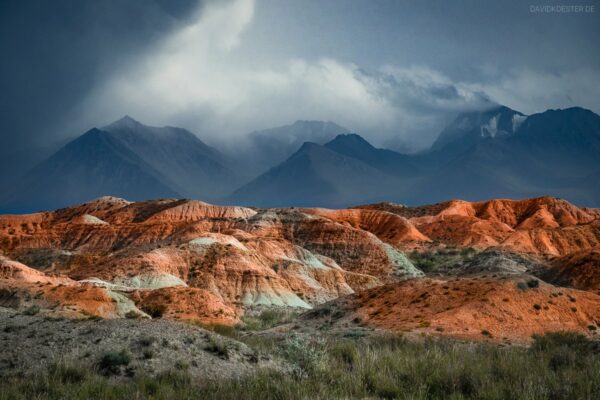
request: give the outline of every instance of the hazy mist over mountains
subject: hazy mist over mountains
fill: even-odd
[[[127,116],[100,129],[94,128],[69,143],[27,172],[5,193],[1,201],[3,212],[19,212],[62,207],[105,195],[137,200],[165,197],[185,197],[220,203],[270,207],[303,206],[343,207],[361,203],[388,201],[411,204],[432,203],[451,198],[478,200],[493,198],[519,198],[549,195],[562,197],[582,206],[599,206],[600,200],[596,178],[600,173],[600,116],[582,108],[552,110],[528,116],[503,105],[484,111],[459,114],[442,132],[429,150],[415,154],[404,154],[388,149],[376,148],[357,133],[352,133],[333,122],[297,121],[290,125],[250,133],[238,146],[221,150],[208,145],[191,132],[181,128],[147,126]]]

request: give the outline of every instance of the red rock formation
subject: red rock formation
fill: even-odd
[[[27,216],[0,216],[2,250],[17,257],[25,257],[42,270],[64,272],[84,286],[96,286],[110,293],[122,293],[126,295],[155,299],[168,288],[177,294],[178,302],[198,300],[193,307],[182,312],[183,317],[216,319],[200,310],[207,305],[199,300],[209,294],[220,304],[235,310],[254,305],[305,307],[352,293],[356,290],[380,284],[380,277],[343,268],[339,263],[386,277],[400,270],[400,253],[367,232],[324,219],[286,210],[268,211],[257,216],[257,212],[248,208],[215,206],[196,201],[180,200],[161,200],[135,203],[113,198],[102,198],[91,202],[54,212]],[[337,235],[337,243],[326,244],[329,250],[320,253],[310,250],[321,244],[322,236],[316,231],[323,222]],[[26,228],[27,223],[37,222],[36,230]],[[166,313],[167,318],[181,313]],[[327,257],[327,253],[333,254],[337,259]],[[51,256],[58,251],[62,257]]]
[[[144,290],[133,293],[132,298],[139,308],[155,318],[161,317],[163,318],[178,319],[194,321],[205,324],[221,324],[230,325],[238,322],[241,314],[240,310],[225,304],[216,296],[209,291],[203,289],[193,288],[170,287],[156,290]]]
[[[502,279],[480,278],[465,278],[446,281],[424,279],[392,284],[362,292],[354,299],[353,307],[361,320],[372,326],[399,332],[422,332],[477,340],[490,339],[498,341],[528,342],[533,334],[561,330],[570,330],[590,334],[588,326],[600,324],[600,296],[587,292],[564,288],[559,288],[540,282],[538,287],[530,288],[526,282],[532,278],[520,277]]]
[[[405,217],[413,226],[430,239],[445,245],[462,247],[470,246],[482,249],[490,247],[495,247],[514,252],[534,254],[545,257],[566,255],[580,250],[589,249],[600,246],[600,220],[598,210],[579,208],[563,200],[547,197],[525,200],[494,200],[473,203],[456,200],[423,207],[407,207],[385,203],[361,206],[370,210],[384,210]]]
[[[530,255],[541,260],[559,256],[554,263],[560,281],[584,289],[597,290],[593,266],[598,262],[594,249],[600,248],[600,211],[591,209],[580,209],[562,200],[547,198],[477,202],[453,201],[423,207],[407,207],[386,203],[345,210],[308,209],[255,209],[209,205],[200,201],[168,199],[133,203],[113,197],[104,197],[84,204],[49,212],[18,216],[0,216],[0,251],[7,257],[0,259],[0,289],[4,290],[3,301],[23,307],[35,300],[69,315],[96,315],[105,317],[144,316],[138,308],[154,310],[164,303],[163,317],[192,319],[207,323],[235,323],[246,308],[258,305],[308,307],[362,290],[377,294],[379,285],[410,299],[421,292],[421,285],[433,285],[420,280],[398,285],[399,280],[423,276],[400,250],[457,247],[495,248]],[[536,331],[537,327],[552,327],[556,324],[579,329],[595,315],[590,311],[595,298],[584,297],[586,314],[575,321],[565,308],[568,318],[550,313],[533,315],[534,324],[519,330],[516,324],[510,325],[520,336]],[[498,280],[498,292],[504,290],[522,300],[527,313],[507,310],[516,318],[529,318],[530,311],[524,302],[541,300],[534,293],[555,290],[545,286],[526,295],[512,291],[514,284]],[[488,319],[494,334],[503,334],[483,312],[492,312],[485,303],[478,312],[478,301],[458,304],[454,307],[472,311],[477,318]],[[452,314],[437,311],[425,320],[459,336],[458,327],[441,317]],[[465,313],[451,316],[479,330],[479,322],[469,320]],[[439,305],[457,300],[435,290]],[[476,281],[460,280],[451,284],[462,290],[464,285],[480,286]],[[387,327],[387,322],[372,318],[375,325]],[[40,290],[36,282],[46,284]]]
[[[418,230],[405,218],[395,214],[383,211],[378,211],[363,209],[330,210],[324,209],[307,209],[303,211],[309,214],[318,215],[322,216],[336,222],[347,223],[352,227],[371,232],[385,242],[395,245],[406,245],[412,242],[426,242],[430,239]]]

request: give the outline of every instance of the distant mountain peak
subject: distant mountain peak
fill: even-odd
[[[121,118],[108,125],[107,128],[116,128],[118,127],[123,128],[131,128],[144,125],[142,123],[136,120],[130,116],[126,115]]]
[[[324,144],[339,134],[350,132],[333,122],[313,120],[298,120],[290,124],[251,132],[244,137],[236,147],[235,143],[229,152],[235,157],[239,169],[250,177],[258,175],[283,162],[297,152],[305,142]]]
[[[408,176],[416,172],[415,167],[406,156],[391,150],[381,149],[375,147],[361,136],[355,133],[350,133],[346,134],[339,134],[332,140],[323,146],[328,149],[336,152],[340,154],[360,160],[381,171],[388,174],[398,176]]]
[[[566,117],[580,117],[597,118],[597,114],[590,110],[579,106],[572,107],[561,109],[549,109],[543,112],[536,114],[532,115],[532,116],[545,118],[550,117],[557,117],[561,118]]]
[[[484,111],[486,112],[490,112],[494,113],[498,112],[505,113],[515,113],[523,115],[523,114],[516,110],[512,109],[509,107],[502,105],[498,105],[496,106],[491,108],[487,110]]]
[[[457,116],[457,118],[442,131],[437,139],[432,146],[432,150],[440,150],[448,146],[455,147],[457,152],[463,151],[475,143],[484,139],[509,136],[515,133],[526,118],[526,116],[520,112],[502,105],[499,105],[485,110],[465,112]]]
[[[127,135],[142,136],[146,138],[152,137],[159,138],[186,137],[193,140],[199,140],[194,134],[185,129],[181,128],[168,126],[160,127],[147,125],[142,123],[127,115],[124,116],[124,117],[106,126],[102,129],[112,134],[114,134],[122,138],[122,136]]]
[[[297,120],[291,125],[294,126],[309,126],[313,127],[317,126],[321,126],[331,128],[329,127],[334,127],[341,130],[348,131],[348,130],[335,123],[331,121],[313,120]]]
[[[71,147],[76,146],[98,146],[98,144],[104,141],[108,135],[106,131],[96,128],[91,128],[82,135],[67,143],[64,147],[71,146]]]
[[[549,109],[545,112],[587,112],[592,113],[592,111],[588,109],[578,106],[572,106],[574,107],[570,107],[562,109]]]
[[[337,135],[334,139],[327,143],[326,146],[331,147],[342,145],[356,147],[356,146],[365,147],[371,149],[375,148],[370,143],[361,136],[355,133],[349,133],[345,134],[341,134]]]
[[[139,122],[130,116],[129,115],[125,115],[119,120],[118,121],[126,122],[130,122],[139,123]]]
[[[280,164],[268,170],[237,190],[228,198],[228,202],[257,205],[259,206],[289,204],[300,206],[317,206],[321,205],[334,206],[356,202],[356,198],[362,198],[365,192],[375,192],[382,187],[391,188],[394,181],[392,177],[372,166],[358,159],[350,157],[315,142],[305,141],[296,152]]]

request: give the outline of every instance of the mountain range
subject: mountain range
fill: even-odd
[[[332,122],[298,121],[291,125],[250,133],[236,152],[212,148],[186,129],[171,127],[149,127],[127,116],[101,129],[92,129],[70,142],[26,173],[0,196],[0,212],[22,212],[62,207],[101,196],[109,195],[138,200],[166,197],[188,197],[223,203],[264,207],[309,206],[342,207],[365,202],[390,201],[412,204],[432,203],[450,198],[477,200],[492,198],[519,198],[549,195],[561,197],[583,206],[600,206],[600,115],[579,107],[560,110],[550,110],[528,116],[504,106],[491,109],[461,114],[442,131],[429,150],[418,154],[402,154],[393,150],[376,148],[360,136]]]

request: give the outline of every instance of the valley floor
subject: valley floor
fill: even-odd
[[[271,325],[303,323],[289,314],[268,311],[248,320],[245,328],[217,326],[203,328],[179,322],[126,320],[101,320],[75,321],[20,314],[2,308],[0,315],[0,343],[3,360],[0,399],[298,399],[397,399],[594,399],[600,396],[600,344],[576,333],[550,333],[536,337],[530,347],[500,345],[492,343],[470,343],[440,338],[407,338],[366,329],[351,329],[334,333],[318,328],[302,333],[287,333]]]

